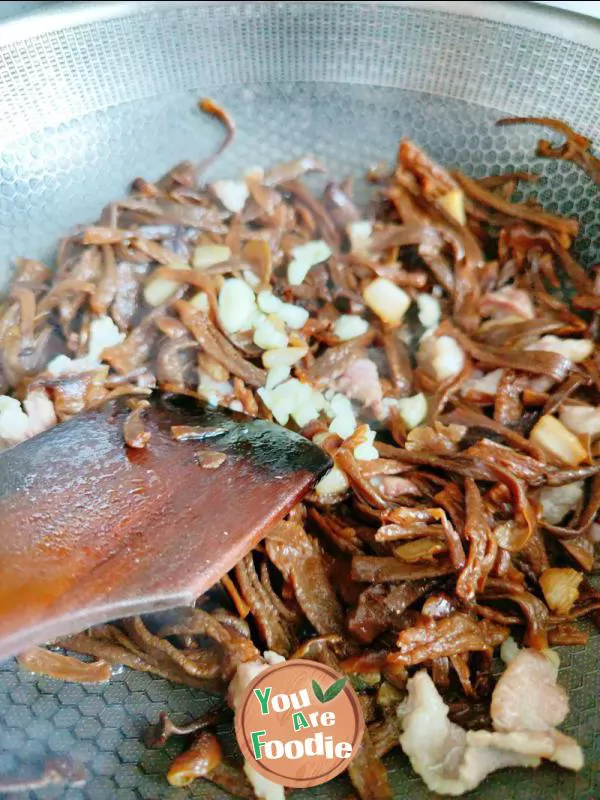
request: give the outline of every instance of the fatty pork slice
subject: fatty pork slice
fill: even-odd
[[[458,796],[475,788],[488,775],[498,769],[509,767],[538,767],[542,759],[551,760],[566,768],[577,770],[584,764],[581,750],[574,740],[551,727],[545,730],[477,731],[466,731],[448,719],[448,709],[428,673],[422,669],[407,682],[408,698],[399,708],[398,713],[402,728],[400,743],[415,770],[423,779],[430,790],[446,795]],[[553,705],[554,711],[548,714],[548,719],[559,719],[558,706]]]
[[[564,720],[569,710],[568,698],[564,688],[557,684],[558,670],[557,660],[544,652],[524,648],[510,663],[500,678],[493,692],[491,704],[491,715],[494,727],[498,731],[506,732],[515,731],[549,731],[561,724]]]

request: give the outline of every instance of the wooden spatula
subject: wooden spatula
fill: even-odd
[[[0,658],[19,653],[23,649],[110,619],[193,603],[197,596],[211,587],[257,543],[266,529],[292,508],[329,464],[326,455],[309,441],[281,427],[237,413],[212,409],[185,395],[155,395],[145,413],[144,429],[152,436],[144,449],[131,448],[124,443],[123,426],[129,410],[124,401],[113,401],[102,408],[78,416],[0,454]],[[187,426],[188,440],[174,439],[173,426]]]

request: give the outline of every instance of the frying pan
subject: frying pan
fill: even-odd
[[[382,158],[392,159],[399,136],[410,135],[436,159],[475,175],[532,168],[545,177],[535,190],[547,209],[575,215],[584,223],[578,254],[589,265],[600,261],[600,207],[597,190],[575,166],[532,157],[540,131],[522,127],[493,128],[499,115],[557,115],[600,143],[600,23],[527,3],[399,2],[340,3],[132,2],[61,4],[0,26],[0,288],[9,282],[11,260],[20,255],[50,258],[58,236],[78,223],[95,219],[104,204],[122,194],[133,176],[156,177],[177,161],[206,154],[220,138],[218,126],[195,111],[196,97],[209,94],[232,111],[239,128],[236,144],[215,167],[212,176],[235,176],[243,169],[313,152],[326,160],[335,176],[357,175]],[[67,754],[86,763],[90,778],[85,789],[51,789],[38,796],[106,800],[224,796],[210,784],[200,782],[185,790],[168,787],[163,776],[178,743],[159,751],[146,750],[141,740],[144,730],[164,709],[182,721],[201,712],[212,700],[148,675],[123,671],[106,687],[65,684],[26,674],[7,662],[0,665],[0,774],[37,766],[50,754]],[[498,772],[471,796],[495,800],[553,798],[588,800],[600,797],[600,668],[600,638],[594,636],[586,648],[561,649],[562,677],[572,704],[567,729],[584,746],[588,766],[576,777],[553,768]],[[399,753],[390,760],[396,795],[420,800],[431,796]],[[314,790],[310,797],[347,798],[349,786],[340,781]]]

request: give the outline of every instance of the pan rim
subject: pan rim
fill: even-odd
[[[462,0],[376,0],[368,3],[369,7],[398,7],[426,11],[439,12],[531,30],[588,47],[600,51],[600,20],[588,17],[566,10],[529,2],[510,2],[506,0],[473,3]],[[59,2],[50,7],[42,7],[0,23],[0,48],[59,31],[120,18],[176,9],[223,6],[242,6],[252,5],[271,6],[294,5],[296,0],[287,0],[273,4],[258,0],[196,0],[111,0],[102,3],[86,2]],[[328,0],[327,5],[367,5],[363,0]]]

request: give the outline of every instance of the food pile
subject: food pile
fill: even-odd
[[[432,791],[454,795],[473,789],[491,771],[511,765],[534,767],[546,758],[574,771],[584,764],[580,745],[557,729],[569,711],[565,692],[557,684],[559,645],[585,645],[589,634],[573,623],[588,615],[598,622],[600,595],[589,582],[600,532],[600,359],[597,341],[600,304],[600,273],[578,264],[571,251],[579,222],[546,212],[533,201],[513,202],[517,184],[537,176],[518,173],[476,180],[440,167],[410,141],[401,141],[394,168],[370,171],[374,200],[366,210],[355,207],[351,181],[328,183],[321,197],[311,193],[303,177],[326,168],[313,156],[203,185],[203,174],[213,157],[198,165],[182,162],[156,183],[135,179],[129,196],[106,207],[96,225],[81,227],[60,242],[54,267],[23,258],[0,316],[0,439],[7,447],[117,395],[145,396],[156,386],[292,426],[329,453],[334,465],[299,506],[208,595],[173,621],[126,619],[56,642],[68,651],[97,657],[90,665],[44,649],[23,655],[25,666],[69,679],[106,680],[109,664],[121,664],[228,696],[231,708],[246,682],[273,660],[309,657],[348,675],[361,700],[368,731],[348,774],[362,800],[393,797],[382,757],[399,746]],[[174,733],[194,736],[190,749],[173,763],[167,778],[177,786],[203,777],[239,797],[283,798],[283,789],[224,759],[213,728],[227,711],[220,710],[182,729],[164,717],[159,741]],[[542,120],[568,135],[562,156],[597,170],[586,140],[553,120]],[[141,403],[124,446],[153,447],[143,432]],[[210,100],[200,105],[225,125],[224,149],[234,137],[234,122]],[[493,657],[500,653],[507,665],[499,678]]]

